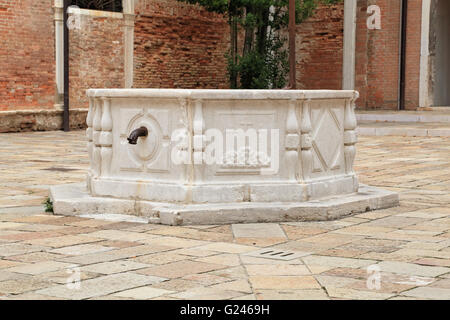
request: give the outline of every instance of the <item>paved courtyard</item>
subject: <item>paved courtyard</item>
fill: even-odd
[[[0,134],[0,299],[450,299],[450,139],[434,137],[419,138],[407,137],[360,137],[356,168],[362,183],[400,192],[401,207],[366,213],[336,221],[327,222],[174,227],[54,216],[45,213],[42,204],[48,196],[48,186],[83,181],[88,163],[84,130],[70,133],[56,132],[9,134]],[[296,258],[288,261],[269,259],[248,255],[264,247],[268,250],[287,250],[297,253]]]

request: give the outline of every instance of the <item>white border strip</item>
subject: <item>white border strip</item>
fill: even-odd
[[[423,108],[428,107],[431,105],[429,94],[429,49],[430,27],[431,0],[422,0],[422,4],[421,41],[420,71],[419,94],[419,107]]]
[[[68,13],[71,14],[77,14],[89,16],[99,18],[108,18],[119,19],[123,19],[123,13],[118,12],[102,11],[98,10],[80,9],[69,7],[68,9]]]

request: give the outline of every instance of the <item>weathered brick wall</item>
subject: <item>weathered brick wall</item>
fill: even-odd
[[[226,56],[229,44],[229,28],[226,20],[221,16],[175,0],[139,0],[136,10],[135,43],[135,87],[200,88],[225,88],[229,86]],[[0,0],[0,111],[53,109],[55,100],[55,52],[53,0],[22,1]],[[362,94],[357,104],[361,108],[397,109],[399,73],[400,1],[384,0],[358,0],[356,59],[356,89]],[[85,89],[93,87],[119,88],[124,86],[124,63],[123,19],[90,16],[83,16],[81,29],[70,31],[71,108],[87,107]],[[319,8],[316,15],[298,27],[297,59],[297,79],[299,88],[312,89],[341,89],[342,80],[343,4]],[[421,8],[422,0],[409,0],[407,46],[406,100],[408,109],[417,108],[419,101]],[[367,7],[371,3],[381,7],[382,19],[382,30],[368,30],[366,25],[367,17]]]
[[[343,21],[344,7],[342,2],[341,4],[330,6],[320,6],[317,10],[314,16],[297,26],[297,85],[299,89],[342,89],[343,43]]]
[[[135,70],[134,87],[202,88],[225,88],[229,86],[227,74],[227,62],[225,56],[229,46],[229,30],[226,20],[220,16],[174,0],[141,0],[136,10],[135,39]],[[343,4],[332,6],[320,6],[315,15],[297,27],[298,40],[297,51],[297,80],[299,88],[312,89],[340,89],[342,85],[343,10],[343,9]]]
[[[369,0],[367,1],[358,1],[357,55],[356,65],[357,63],[356,89],[361,91],[361,98],[358,103],[358,107],[371,108],[398,109],[399,68],[400,28],[401,24],[400,17],[401,4],[400,1],[385,0]],[[367,27],[367,7],[373,4],[379,5],[381,12],[381,30],[369,30]]]
[[[55,93],[54,35],[52,0],[42,0],[38,1],[28,0],[0,0],[0,111],[26,109],[53,109]]]
[[[225,56],[229,46],[229,28],[227,22],[222,16],[202,10],[198,7],[182,3],[175,0],[140,0],[136,9],[134,65],[135,63],[134,86],[140,88],[229,88],[229,83],[227,73],[227,60]]]
[[[105,17],[92,15],[81,14],[80,28],[70,29],[70,104],[71,108],[88,108],[88,100],[86,97],[86,90],[90,88],[124,88],[124,53],[123,18]]]
[[[357,102],[357,108],[367,108],[368,102],[368,77],[367,75],[369,63],[369,57],[367,49],[368,42],[367,17],[367,0],[358,0],[357,4],[356,37],[355,58],[356,56],[355,77],[355,89],[359,91],[360,96]]]
[[[359,108],[372,109],[372,108],[398,110],[399,88],[400,50],[401,2],[389,0],[358,0],[356,59],[356,88],[360,93],[360,98],[357,103]],[[421,0],[409,0],[408,14],[406,76],[406,109],[416,109],[419,104],[420,53],[421,41]],[[367,9],[369,5],[378,5],[381,10],[381,30],[368,30],[367,25]]]
[[[406,109],[415,110],[419,105],[420,67],[421,43],[422,6],[422,0],[408,0],[408,14],[407,35],[406,58],[406,78],[405,107]]]
[[[357,102],[357,107],[368,109],[372,108],[397,110],[399,94],[400,31],[401,23],[401,2],[389,0],[358,0],[357,20],[356,55],[356,66],[355,85],[360,94],[360,98]],[[330,7],[324,6],[319,8],[316,14],[305,22],[297,27],[297,83],[299,88],[310,89],[342,89],[343,22],[343,4]],[[408,0],[408,19],[406,57],[406,109],[416,109],[419,105],[420,56],[421,46],[421,16],[422,0]],[[381,30],[368,30],[367,25],[367,9],[369,5],[378,5],[381,10]]]

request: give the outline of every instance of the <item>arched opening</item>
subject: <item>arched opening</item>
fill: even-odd
[[[73,0],[71,5],[75,5],[83,9],[87,9],[104,11],[121,12],[122,12],[123,9],[122,4],[122,0]]]

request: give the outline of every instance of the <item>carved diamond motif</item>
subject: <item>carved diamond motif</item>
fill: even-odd
[[[336,114],[336,112],[329,108],[319,108],[321,109],[314,108],[312,112],[313,123],[315,126],[312,133],[314,154],[313,161],[313,166],[314,172],[325,172],[331,170],[340,169],[340,162],[342,155],[341,151],[342,139],[342,123],[340,118],[340,114]]]

